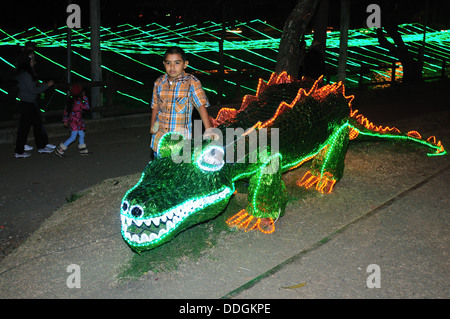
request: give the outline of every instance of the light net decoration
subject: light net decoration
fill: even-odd
[[[116,94],[132,103],[143,105],[149,105],[148,97],[141,93],[136,93],[140,86],[151,86],[154,79],[145,76],[146,72],[163,72],[160,60],[166,48],[175,45],[183,47],[190,56],[190,71],[204,77],[206,81],[212,75],[217,74],[220,64],[219,53],[219,37],[222,25],[211,21],[196,25],[188,25],[181,23],[171,26],[165,26],[155,23],[140,27],[127,24],[101,29],[101,48],[104,54],[102,68],[124,82],[134,86],[134,90],[129,89],[115,90]],[[225,72],[231,74],[238,72],[250,72],[257,77],[269,78],[274,68],[282,31],[259,19],[248,22],[236,22],[233,27],[241,29],[241,33],[227,32],[227,37],[224,42]],[[378,70],[380,63],[389,65],[398,61],[387,50],[378,45],[375,29],[362,28],[349,30],[348,55],[347,86],[357,85],[360,77],[358,69],[362,65],[375,68],[373,72],[376,79],[386,80],[390,78],[389,71]],[[67,46],[67,28],[63,27],[49,31],[33,27],[27,30],[16,32],[0,29],[0,47],[13,47],[22,46],[28,41],[34,41],[38,47],[37,51],[43,68],[51,67],[63,74],[66,69],[66,60],[64,50]],[[424,74],[431,76],[439,75],[442,68],[442,60],[450,60],[450,31],[426,28],[426,50],[424,56]],[[90,81],[89,69],[90,29],[72,29],[72,52],[76,60],[71,71],[75,81]],[[399,31],[409,50],[417,56],[422,47],[423,33],[423,26],[418,24],[405,24],[399,26]],[[330,31],[327,35],[326,63],[331,70],[338,68],[339,31]],[[239,87],[244,94],[255,94],[254,86],[246,83],[238,83],[228,76],[224,86],[231,89],[224,91],[229,98],[234,97],[234,89]],[[14,71],[14,56],[2,54],[0,58],[0,71],[6,76]],[[205,83],[204,88],[212,98],[218,95],[217,87],[210,83]],[[0,85],[0,94],[10,94],[10,88]],[[307,47],[312,43],[312,35],[306,35],[305,39]],[[374,81],[365,73],[362,77],[365,81]],[[398,67],[398,76],[402,77],[402,68]],[[63,96],[66,92],[59,91]],[[331,77],[331,83],[336,77]]]

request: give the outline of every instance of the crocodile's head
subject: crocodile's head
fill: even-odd
[[[121,210],[122,235],[125,241],[136,251],[148,250],[165,243],[187,228],[213,218],[223,211],[234,191],[234,186],[228,173],[223,157],[223,149],[216,146],[207,147],[190,161],[180,162],[174,159],[175,145],[165,135],[160,143],[159,150],[161,157],[150,162],[143,173],[139,182],[127,192],[122,201]]]

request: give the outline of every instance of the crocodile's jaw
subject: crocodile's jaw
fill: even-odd
[[[125,210],[121,210],[122,235],[124,239],[134,250],[139,251],[151,249],[156,247],[170,240],[182,231],[191,226],[211,219],[218,215],[225,207],[234,191],[234,189],[228,187],[224,187],[216,192],[203,197],[190,199],[160,214],[153,214],[151,218],[135,218],[130,214],[134,207],[143,208],[136,205],[129,207]]]

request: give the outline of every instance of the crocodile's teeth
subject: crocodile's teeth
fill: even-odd
[[[131,226],[132,222],[132,219],[127,217],[126,218],[126,224],[129,226]]]
[[[162,237],[166,232],[167,234],[167,230],[165,229],[161,229],[159,233],[157,238],[158,238]]]
[[[141,243],[146,242],[150,241],[149,240],[149,238],[147,234],[143,234],[141,237]]]
[[[170,232],[184,219],[197,209],[210,205],[216,201],[225,198],[230,193],[230,189],[226,188],[219,193],[211,196],[186,202],[185,205],[170,210],[163,215],[158,217],[150,218],[145,220],[141,219],[135,220],[132,218],[126,216],[126,214],[121,214],[122,231],[127,240],[140,244],[146,244],[157,240],[161,238],[166,234]],[[127,229],[133,224],[140,228],[144,224],[150,228],[153,223],[156,227],[160,226],[161,222],[165,223],[165,229],[160,229],[158,234],[155,233],[138,235],[130,233]]]
[[[160,222],[160,218],[156,217],[157,218],[152,218],[151,221],[155,226],[159,226]]]

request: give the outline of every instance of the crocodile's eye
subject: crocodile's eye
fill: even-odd
[[[224,151],[222,147],[216,146],[211,146],[204,150],[198,159],[197,164],[199,168],[205,171],[217,171],[221,169],[224,165],[225,161],[224,160]]]
[[[143,211],[141,207],[137,206],[136,206],[131,209],[131,215],[136,218],[142,217],[144,212]]]

